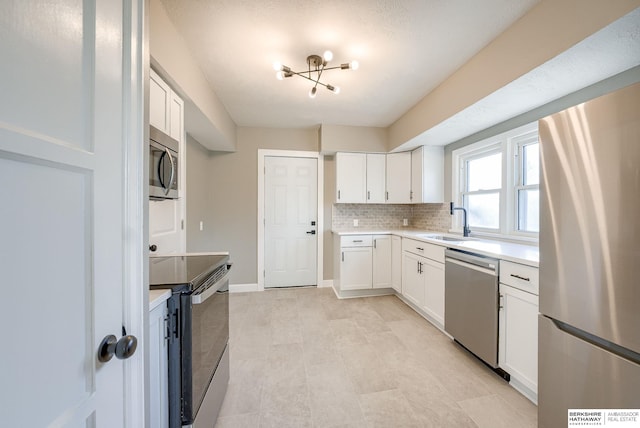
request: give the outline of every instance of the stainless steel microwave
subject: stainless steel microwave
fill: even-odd
[[[178,168],[179,162],[179,142],[153,126],[150,126],[149,157],[149,195],[150,199],[177,199],[179,196],[178,188],[179,174]]]

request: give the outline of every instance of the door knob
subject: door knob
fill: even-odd
[[[305,232],[308,234],[312,234],[312,235],[316,234],[316,230],[313,230]]]
[[[155,252],[157,249],[157,245],[153,244],[149,246],[149,249],[151,252]]]
[[[107,335],[102,341],[98,350],[98,360],[103,363],[110,361],[114,355],[119,359],[126,359],[132,356],[135,352],[137,348],[137,338],[132,335],[126,335],[117,340],[116,335]]]

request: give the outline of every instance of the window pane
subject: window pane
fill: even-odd
[[[523,185],[532,185],[539,184],[539,142],[534,144],[530,144],[523,147]]]
[[[530,189],[526,190],[518,190],[518,230],[529,232],[539,232],[539,189]]]
[[[467,191],[498,189],[502,187],[502,153],[496,153],[491,155],[480,158],[467,161]]]
[[[476,227],[498,229],[500,215],[499,211],[500,205],[500,200],[499,193],[492,193],[486,194],[467,195],[466,197],[469,216],[469,225],[471,228]]]

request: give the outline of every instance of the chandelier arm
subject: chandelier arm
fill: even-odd
[[[332,67],[325,67],[324,70],[342,69],[346,69],[341,66],[336,66]]]
[[[325,87],[328,85],[321,82],[320,81],[309,77],[304,74],[307,72],[298,72],[292,71],[289,73],[296,75],[313,82],[317,84],[319,84]]]

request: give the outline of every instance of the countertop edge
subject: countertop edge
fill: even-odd
[[[168,300],[171,295],[171,289],[155,289],[149,291],[149,311],[151,311],[160,305]]]
[[[439,240],[426,238],[417,235],[432,234],[448,235],[455,236],[445,232],[411,229],[390,229],[364,230],[332,230],[332,233],[338,236],[367,235],[394,235],[419,241],[441,246],[447,248],[462,250],[497,258],[498,259],[518,263],[532,267],[539,268],[539,257],[538,248],[530,245],[483,239],[478,239],[472,238],[472,241],[476,241],[479,243],[490,243],[499,247],[500,251],[497,252],[478,248],[472,248],[452,242],[444,242]],[[537,259],[534,257],[518,256],[517,251],[530,251],[536,253]]]

